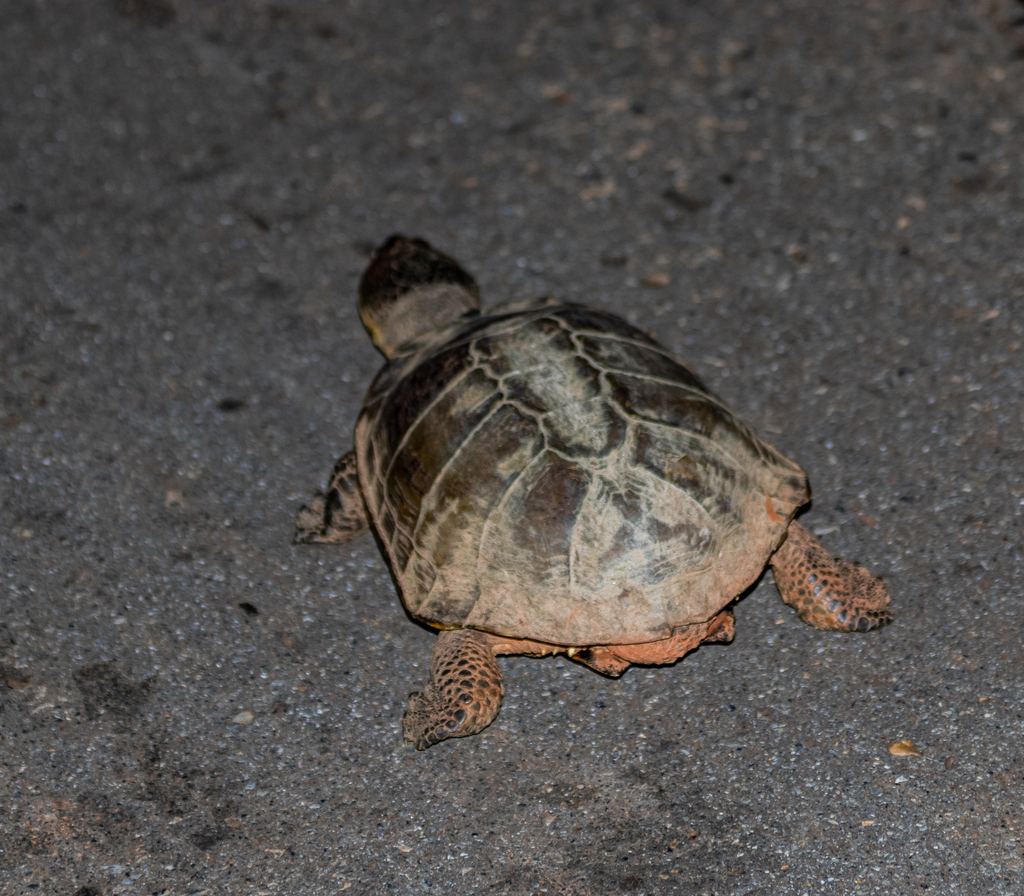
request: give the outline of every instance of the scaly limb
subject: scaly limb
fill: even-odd
[[[864,632],[882,627],[892,621],[893,616],[888,607],[890,598],[884,583],[864,568],[833,557],[809,531],[793,521],[788,528],[786,540],[771,558],[774,575],[783,600],[795,609],[805,623],[820,629]]]
[[[369,530],[370,525],[359,484],[355,452],[351,451],[340,457],[334,467],[327,494],[315,496],[310,506],[301,506],[296,515],[295,543],[343,543],[359,537]]]

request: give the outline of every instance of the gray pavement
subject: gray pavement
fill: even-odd
[[[1021,535],[1024,518],[1024,6],[1011,0],[878,2],[442,3],[2,0],[0,33],[0,894],[155,894],[1005,894],[1024,894],[1024,674]],[[778,599],[770,573],[738,603],[736,641],[703,648],[671,668],[635,668],[615,682],[565,660],[503,659],[507,699],[486,733],[416,753],[401,743],[406,696],[425,681],[434,635],[406,618],[372,538],[334,549],[291,545],[293,516],[348,446],[362,396],[380,363],[355,314],[354,289],[369,249],[393,231],[423,235],[466,263],[491,301],[549,293],[619,311],[683,356],[768,439],[807,467],[816,497],[804,520],[834,550],[885,576],[897,621],[879,634],[848,636],[809,630]],[[922,755],[892,756],[889,746],[907,738]]]

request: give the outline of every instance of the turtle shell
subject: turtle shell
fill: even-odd
[[[500,635],[570,646],[637,643],[669,637],[677,626],[707,621],[756,579],[782,539],[796,509],[810,498],[805,471],[754,435],[687,367],[648,336],[612,314],[573,304],[531,303],[468,316],[409,345],[389,361],[370,387],[356,430],[357,463],[366,505],[409,614],[439,628],[473,627]]]

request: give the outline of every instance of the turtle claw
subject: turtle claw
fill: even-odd
[[[451,737],[456,737],[476,732],[459,732],[458,730],[468,717],[465,710],[458,709],[448,718],[439,724],[435,724],[438,713],[431,708],[421,692],[415,692],[410,697],[409,709],[403,719],[403,723],[405,739],[420,751]]]
[[[325,507],[325,500],[323,495],[317,493],[312,500],[310,506],[304,505],[298,509],[295,519],[295,533],[292,543],[299,544],[316,543],[322,541],[325,531],[324,521]]]

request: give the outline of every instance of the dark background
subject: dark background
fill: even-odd
[[[1022,892],[1022,624],[1024,224],[1024,6],[1016,2],[412,2],[4,0],[0,8],[0,886],[2,894],[626,893],[631,894],[1018,894]],[[491,300],[552,294],[618,311],[685,357],[763,435],[808,468],[816,498],[803,520],[831,548],[886,577],[898,619],[880,634],[846,636],[809,630],[778,600],[770,574],[738,604],[736,642],[703,648],[679,664],[607,680],[566,660],[503,659],[507,697],[498,721],[482,735],[416,753],[402,744],[400,724],[408,693],[426,681],[433,636],[405,617],[372,538],[335,549],[291,546],[293,516],[348,446],[363,393],[382,362],[359,326],[353,295],[369,249],[395,230],[425,236],[463,261]],[[892,756],[887,747],[909,737],[922,757]]]

